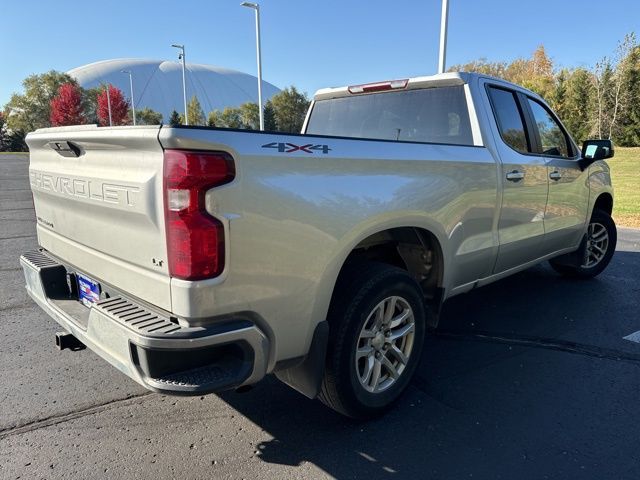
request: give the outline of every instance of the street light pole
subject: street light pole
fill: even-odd
[[[109,122],[109,126],[112,126],[112,114],[110,96],[110,91],[109,93],[110,88],[110,84],[107,84],[106,88],[108,107],[108,112]]]
[[[133,122],[134,127],[136,124],[136,116],[134,100],[134,94],[132,78],[132,72],[128,70],[122,70],[121,73],[124,73],[129,75],[130,83],[131,105],[132,108]]]
[[[254,9],[255,13],[256,29],[256,51],[257,59],[258,81],[258,95],[259,117],[260,130],[264,131],[264,115],[262,99],[262,76],[261,53],[260,19],[260,8],[259,4],[244,1],[240,4],[243,6]]]
[[[442,0],[441,25],[440,36],[439,59],[438,69],[438,73],[445,73],[446,55],[447,33],[448,21],[449,0]]]
[[[172,44],[171,46],[175,48],[182,50],[178,58],[182,60],[182,75],[183,93],[184,109],[185,121],[185,125],[188,125],[187,101],[186,90],[186,84],[185,49],[184,45]]]

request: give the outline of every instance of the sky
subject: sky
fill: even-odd
[[[0,108],[8,101],[12,92],[21,92],[21,81],[28,75],[53,69],[63,71],[97,61],[116,58],[178,59],[172,43],[184,43],[188,62],[209,64],[256,74],[254,15],[252,10],[239,6],[240,0],[182,0],[173,2],[140,0],[98,2],[86,1],[0,0],[0,45],[2,49],[2,66],[0,70]],[[441,0],[379,0],[359,1],[261,0],[263,79],[281,88],[292,85],[311,95],[319,88],[354,84],[437,73],[437,65]],[[528,56],[542,43],[557,67],[592,66],[605,55],[611,56],[624,34],[634,31],[640,36],[640,0],[538,0],[534,2],[499,0],[450,0],[447,66],[481,58],[504,61]]]

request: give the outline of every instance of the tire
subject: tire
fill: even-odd
[[[575,253],[555,259],[550,260],[550,264],[555,271],[565,276],[577,278],[593,278],[605,270],[614,254],[617,241],[617,232],[615,223],[609,214],[601,210],[594,210],[585,235],[579,248]],[[567,262],[567,258],[572,259]]]
[[[393,406],[408,385],[420,360],[426,328],[426,311],[421,288],[413,278],[404,270],[384,264],[371,262],[352,265],[340,278],[336,286],[329,313],[329,341],[327,352],[326,366],[319,397],[322,402],[339,413],[355,419],[368,419],[381,415]],[[356,349],[361,352],[356,356]]]

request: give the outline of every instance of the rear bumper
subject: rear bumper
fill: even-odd
[[[165,312],[159,312],[119,294],[99,301],[89,308],[78,302],[68,279],[69,270],[45,251],[40,250],[23,254],[20,258],[25,277],[27,292],[38,305],[67,331],[96,353],[128,376],[152,391],[184,395],[216,392],[254,383],[260,380],[266,373],[269,345],[267,337],[254,323],[245,319],[231,320],[204,327],[187,327],[180,325]]]

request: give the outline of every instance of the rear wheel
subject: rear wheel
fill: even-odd
[[[592,278],[601,273],[608,265],[615,251],[617,240],[617,232],[615,224],[610,215],[601,210],[594,210],[587,228],[587,232],[578,251],[571,255],[551,260],[550,264],[557,272],[567,276],[586,278]],[[566,260],[571,257],[571,261]]]
[[[406,271],[384,264],[371,263],[355,266],[343,275],[337,285],[329,316],[330,334],[325,373],[319,398],[324,403],[338,412],[353,418],[368,418],[382,414],[389,409],[407,387],[419,361],[425,334],[425,307],[420,286]]]

